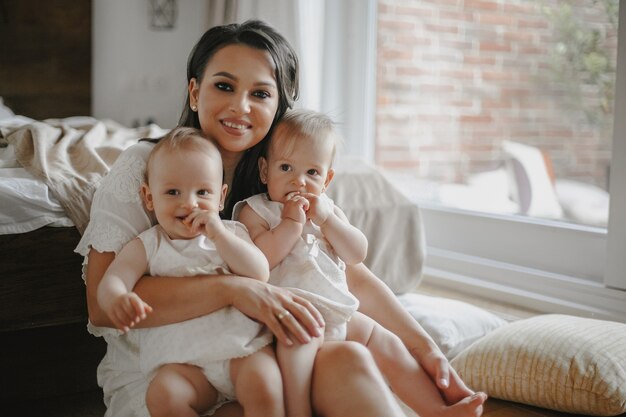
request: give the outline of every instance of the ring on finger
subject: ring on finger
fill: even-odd
[[[288,310],[282,310],[277,316],[278,319],[281,320],[291,314],[290,313]]]

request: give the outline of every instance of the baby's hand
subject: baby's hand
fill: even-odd
[[[152,312],[152,308],[146,303],[134,292],[130,292],[117,297],[107,312],[113,323],[122,333],[126,333],[133,327],[142,320],[146,318],[148,314]]]
[[[210,239],[213,240],[221,233],[225,230],[222,220],[221,221],[218,211],[195,209],[186,217],[185,222],[193,233],[202,233]]]
[[[307,218],[320,227],[328,218],[333,212],[334,207],[327,200],[323,199],[319,196],[312,194],[309,193],[301,195],[309,201],[309,208],[307,212]]]
[[[299,194],[293,193],[287,196],[287,201],[285,201],[281,216],[283,219],[287,218],[299,223],[303,225],[306,221],[306,212],[309,208],[309,202],[306,198]]]

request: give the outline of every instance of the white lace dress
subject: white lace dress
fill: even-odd
[[[309,221],[305,224],[301,238],[297,241],[294,247],[281,263],[271,270],[269,282],[274,285],[287,288],[311,302],[320,312],[323,316],[325,321],[325,340],[345,340],[347,323],[357,309],[359,304],[357,298],[350,293],[347,285],[345,273],[345,264],[335,253],[322,234],[319,227]],[[233,219],[237,220],[242,207],[247,204],[262,218],[266,221],[270,229],[274,229],[280,223],[283,204],[269,200],[267,194],[258,194],[236,204],[233,213]],[[321,197],[333,205],[333,201],[323,193]]]
[[[153,144],[146,142],[141,142],[125,150],[118,158],[107,175],[103,178],[94,195],[90,216],[90,221],[75,251],[84,256],[83,271],[83,279],[86,279],[87,255],[91,247],[100,252],[113,252],[117,254],[124,245],[144,231],[153,226],[155,220],[143,206],[139,191],[144,175],[147,160]],[[88,330],[94,335],[104,337],[107,343],[107,351],[97,370],[97,379],[104,392],[104,401],[107,408],[105,417],[150,417],[145,403],[145,396],[150,377],[141,371],[139,353],[140,333],[132,331],[122,335],[112,328],[97,327],[89,323]]]

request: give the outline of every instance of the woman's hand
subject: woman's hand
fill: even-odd
[[[409,349],[412,355],[430,376],[433,381],[435,381],[436,385],[449,405],[454,404],[465,398],[475,393],[466,386],[440,350],[432,350],[426,354],[421,354],[417,348]]]
[[[233,280],[229,290],[231,294],[231,304],[244,314],[267,325],[280,342],[289,345],[293,344],[292,335],[301,343],[307,343],[311,340],[311,336],[321,336],[324,322],[320,313],[310,302],[294,294],[289,290],[251,279],[243,278],[241,279]]]

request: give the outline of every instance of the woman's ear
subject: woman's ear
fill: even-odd
[[[227,184],[223,184],[221,194],[219,206],[219,211],[221,211],[224,209],[226,196],[227,194],[228,186]]]
[[[147,183],[142,183],[141,190],[141,195],[143,199],[145,205],[148,210],[152,211],[154,210],[153,197],[149,187]]]
[[[191,108],[195,107],[197,108],[198,99],[199,87],[199,83],[198,83],[196,78],[192,78],[189,82],[188,88],[189,96],[189,105]]]
[[[263,184],[267,184],[267,177],[268,165],[267,161],[264,157],[260,157],[258,161],[259,167],[259,172],[261,181]]]

